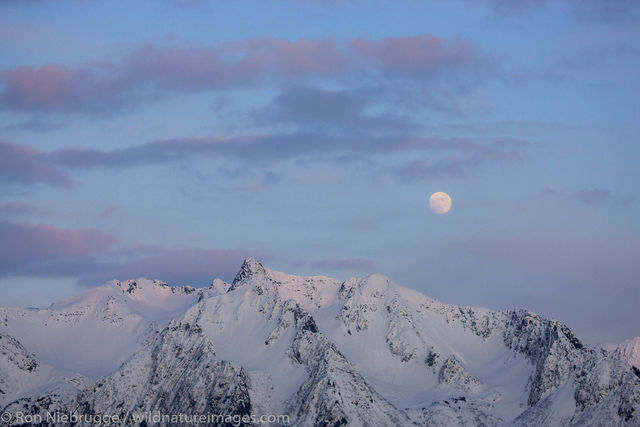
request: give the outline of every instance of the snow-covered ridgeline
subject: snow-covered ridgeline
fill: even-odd
[[[511,423],[549,425],[618,423],[636,425],[640,416],[640,375],[615,357],[583,345],[564,324],[524,311],[496,312],[482,308],[444,304],[396,284],[380,274],[343,282],[322,276],[303,277],[272,271],[253,259],[247,259],[231,285],[216,279],[210,288],[170,287],[159,281],[112,282],[44,310],[0,309],[0,332],[15,340],[12,361],[2,361],[0,373],[14,372],[29,361],[62,372],[71,365],[79,367],[75,372],[91,378],[69,392],[23,387],[14,379],[31,377],[7,374],[5,382],[13,384],[13,395],[0,395],[11,411],[41,412],[50,407],[85,414],[106,413],[124,415],[139,411],[246,414],[288,414],[295,425],[448,425],[453,424],[488,425]],[[35,329],[49,330],[50,338],[44,333],[31,335]]]

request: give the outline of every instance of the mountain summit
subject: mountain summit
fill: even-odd
[[[236,275],[232,282],[230,290],[234,290],[238,285],[251,278],[264,276],[266,274],[266,270],[262,264],[256,260],[252,258],[248,258],[244,260],[244,261],[239,272]]]
[[[270,414],[286,415],[293,426],[349,425],[358,426],[471,425],[640,425],[640,374],[614,354],[586,346],[563,324],[523,310],[498,312],[478,307],[464,307],[441,303],[413,290],[397,285],[381,274],[341,281],[322,276],[303,277],[270,270],[254,259],[247,259],[230,285],[216,278],[210,288],[170,287],[161,282],[142,280],[109,283],[45,310],[0,308],[0,407],[9,414],[43,414],[51,410],[90,416],[97,414],[116,415],[128,425],[138,425],[132,415],[156,412],[162,414],[225,414],[241,417],[258,417]]]

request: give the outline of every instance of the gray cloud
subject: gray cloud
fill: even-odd
[[[35,206],[27,203],[14,201],[8,201],[6,202],[0,202],[0,215],[5,216],[29,216],[38,215],[43,213],[43,211]]]
[[[388,105],[395,102],[385,91],[379,88],[364,88],[348,90],[329,90],[317,87],[303,86],[294,86],[285,89],[274,99],[272,104],[263,111],[257,112],[254,116],[258,122],[270,124],[277,123],[291,124],[303,129],[322,129],[329,132],[336,132],[352,134],[390,133],[407,132],[417,127],[409,117],[389,112],[373,113],[369,111],[377,107],[388,111]]]
[[[40,152],[36,150],[23,145],[19,145],[4,141],[0,141],[0,177],[3,183],[10,186],[17,185],[29,185],[42,183],[59,186],[69,187],[71,182],[65,171]]]
[[[231,138],[188,138],[154,141],[136,146],[108,151],[97,149],[75,148],[41,152],[22,145],[0,142],[0,153],[4,150],[5,156],[0,165],[6,183],[28,185],[43,183],[60,186],[71,186],[71,181],[66,173],[71,170],[98,168],[119,170],[147,165],[157,165],[175,163],[197,158],[223,162],[228,170],[230,162],[268,171],[271,165],[289,161],[307,162],[326,162],[340,165],[360,163],[371,164],[372,160],[384,159],[386,166],[402,179],[413,179],[431,176],[465,176],[482,165],[520,161],[526,159],[526,151],[530,144],[522,141],[508,140],[479,141],[463,138],[420,137],[402,134],[376,137],[353,135],[336,136],[317,133],[292,133],[285,134],[250,135]],[[417,159],[403,164],[393,160],[394,155],[411,155]]]
[[[610,190],[599,188],[582,189],[577,191],[569,192],[550,188],[546,188],[541,191],[544,196],[562,198],[576,201],[580,203],[588,205],[597,204],[609,201],[613,199],[613,194]],[[619,200],[629,202],[630,200],[628,195]]]
[[[207,157],[248,161],[286,160],[299,157],[344,154],[363,156],[374,156],[378,154],[417,152],[457,152],[467,154],[470,160],[477,162],[487,158],[507,160],[528,145],[521,141],[494,141],[487,143],[461,138],[418,137],[409,135],[400,135],[385,137],[334,136],[309,133],[258,135],[225,139],[217,138],[190,138],[156,141],[128,148],[109,151],[93,149],[67,149],[54,151],[48,154],[51,162],[70,168],[87,168],[96,167],[123,168],[146,164],[163,163],[172,162],[195,157]]]

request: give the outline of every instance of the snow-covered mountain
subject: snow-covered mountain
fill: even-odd
[[[616,345],[612,344],[603,345],[602,348],[610,355],[625,361],[640,370],[640,337],[635,337]]]
[[[341,281],[321,276],[303,277],[272,271],[253,259],[247,259],[231,285],[216,279],[210,288],[171,287],[156,281],[112,282],[44,310],[0,309],[0,405],[9,413],[43,414],[53,410],[90,417],[99,414],[116,415],[128,425],[135,425],[140,414],[221,414],[255,420],[264,415],[287,415],[292,425],[309,426],[342,425],[366,426],[463,425],[640,425],[640,374],[619,358],[582,344],[564,324],[524,311],[495,312],[485,309],[444,304],[392,282],[381,274]],[[62,385],[43,388],[42,382]]]
[[[16,339],[40,360],[65,371],[76,372],[95,380],[113,372],[137,350],[148,337],[152,336],[154,332],[163,329],[170,320],[181,315],[198,301],[206,297],[226,292],[225,284],[217,279],[208,289],[188,287],[171,287],[162,282],[141,279],[123,282],[113,281],[87,291],[80,295],[53,305],[45,309],[0,308],[0,332]]]

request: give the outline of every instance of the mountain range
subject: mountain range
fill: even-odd
[[[203,423],[215,425],[375,426],[608,425],[640,425],[640,337],[617,346],[590,347],[586,345],[565,325],[524,310],[493,311],[488,309],[445,304],[394,283],[380,273],[344,281],[321,276],[302,277],[270,270],[254,259],[247,259],[231,284],[217,279],[207,288],[173,286],[154,280],[112,281],[44,309],[0,308],[0,406],[4,425],[69,424],[60,418],[52,419],[52,413],[74,416],[77,425],[92,425],[99,416],[110,415],[122,425],[189,425],[189,420],[177,420],[171,416],[214,414],[221,417]]]

